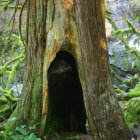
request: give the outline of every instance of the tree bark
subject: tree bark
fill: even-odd
[[[48,81],[47,76],[51,62],[55,59],[57,52],[64,50],[70,53],[75,59],[80,81],[82,86],[85,106],[88,120],[95,139],[104,140],[127,140],[131,139],[131,134],[126,124],[121,110],[117,100],[113,94],[113,90],[110,71],[108,57],[108,53],[105,32],[105,5],[104,0],[56,0],[29,0],[28,5],[27,37],[26,47],[25,56],[26,54],[25,65],[25,75],[21,98],[17,107],[11,117],[16,116],[17,120],[10,124],[7,128],[8,131],[17,125],[24,123],[31,125],[39,122],[38,128],[38,132],[42,137],[45,133],[45,128],[47,124],[48,104]]]

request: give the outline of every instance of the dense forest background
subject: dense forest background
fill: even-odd
[[[106,0],[106,33],[108,46],[109,58],[112,74],[112,81],[114,85],[114,94],[116,95],[125,117],[125,119],[129,126],[132,131],[134,138],[140,138],[140,0]],[[26,17],[27,11],[26,6],[24,1],[20,1],[18,6],[15,7],[16,3],[10,3],[6,1],[0,1],[0,139],[5,138],[5,127],[8,119],[14,110],[19,101],[20,95],[22,89],[24,73],[24,62],[25,46],[26,32],[25,34],[26,26]],[[28,131],[25,128],[27,127],[24,125],[16,128],[17,134],[9,133],[9,139],[32,139],[30,138],[39,139],[32,131],[36,129],[36,124],[33,126],[29,126]],[[86,126],[89,136],[87,136],[87,139],[91,139],[90,134],[90,129],[87,122]],[[72,139],[72,136],[63,138],[66,139]],[[61,139],[56,133],[54,137]],[[77,139],[80,137],[77,135],[73,138]],[[11,121],[15,119],[16,118],[11,118]],[[80,136],[81,138],[85,136]]]

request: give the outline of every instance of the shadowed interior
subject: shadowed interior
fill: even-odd
[[[57,131],[77,132],[86,133],[85,122],[86,124],[86,114],[84,105],[82,89],[78,75],[78,74],[74,57],[69,53],[65,51],[61,51],[57,53],[56,57],[53,62],[52,62],[48,71],[48,77],[49,97],[49,117],[47,118],[50,118],[48,123]]]

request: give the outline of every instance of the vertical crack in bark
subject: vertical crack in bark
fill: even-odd
[[[54,1],[56,0],[53,0],[54,10],[53,9],[52,21],[52,25],[51,29],[53,26],[53,25],[55,14],[55,2]]]
[[[30,7],[30,0],[27,0],[28,9],[27,10],[27,16],[26,29],[26,46],[28,43],[29,30],[28,28],[29,26],[29,19]]]
[[[36,11],[37,7],[36,0],[34,2],[35,13],[34,11],[35,16],[34,14],[35,18],[34,16],[34,22],[35,26],[34,24],[35,28],[34,35],[35,39],[35,43],[36,41],[34,48],[35,46],[34,51],[35,49],[35,53],[37,56],[37,51],[39,46],[37,34],[38,34],[37,31],[37,26],[38,22],[37,24],[38,21],[36,20],[37,18],[37,9]]]
[[[48,30],[47,35],[48,33],[52,28],[53,30],[53,26],[55,15],[55,0],[53,0],[53,4],[51,5],[53,5],[53,9],[52,20],[51,26]]]

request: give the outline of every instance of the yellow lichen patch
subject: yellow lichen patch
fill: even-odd
[[[52,56],[54,57],[56,54],[57,46],[57,42],[56,38],[53,45],[53,49]]]
[[[43,104],[42,115],[44,116],[46,113],[46,101],[44,101]]]
[[[72,45],[75,44],[75,40],[72,36],[70,39],[70,41]]]
[[[48,93],[49,92],[45,91],[45,95],[48,95]]]
[[[43,94],[43,102],[42,115],[45,115],[47,112],[47,104],[48,90],[48,86],[47,79],[44,84],[46,85],[44,85]]]
[[[103,50],[106,51],[107,51],[107,46],[105,41],[104,38],[101,38],[100,40],[100,44]]]
[[[100,10],[102,14],[102,18],[104,21],[105,17],[105,5],[104,1],[100,3]]]

